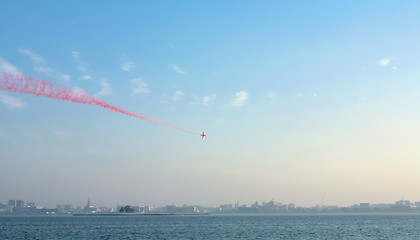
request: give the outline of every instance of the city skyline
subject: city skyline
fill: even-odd
[[[0,194],[2,199],[27,199],[47,205],[68,201],[79,205],[89,196],[101,206],[115,206],[122,202],[134,203],[140,200],[145,204],[201,204],[209,206],[240,201],[251,203],[256,199],[279,199],[301,206],[313,206],[322,202],[349,205],[356,202],[393,202],[396,198],[420,199],[420,182],[418,154],[420,139],[420,113],[418,109],[420,83],[419,38],[420,3],[413,1],[310,1],[302,2],[264,1],[130,1],[123,3],[110,1],[62,2],[48,0],[39,2],[25,1],[1,1],[0,30],[4,35],[0,47],[0,71],[47,81],[70,90],[80,90],[116,107],[198,133],[193,135],[146,121],[116,113],[99,107],[4,91],[0,91]],[[203,140],[198,134],[204,131],[207,136]]]
[[[330,207],[351,207],[359,204],[360,205],[367,204],[367,206],[382,205],[411,205],[415,206],[420,209],[420,200],[412,201],[402,198],[398,200],[391,202],[374,202],[360,201],[356,203],[354,202],[350,204],[344,205],[340,205],[335,203],[331,203],[325,202],[325,199],[322,199],[320,203],[309,206],[305,206],[297,205],[293,202],[283,202],[273,198],[268,200],[255,200],[252,202],[245,202],[238,200],[232,203],[221,203],[214,205],[208,205],[197,203],[193,204],[179,203],[151,204],[141,204],[141,202],[122,202],[114,206],[95,204],[89,196],[88,198],[84,200],[84,204],[74,204],[70,202],[66,202],[58,203],[51,205],[38,204],[34,201],[15,198],[9,199],[3,203],[4,202],[0,201],[0,206],[11,206],[11,202],[13,202],[13,206],[22,208],[29,205],[39,207],[50,209],[56,208],[58,206],[70,206],[83,209],[89,206],[102,207],[112,209],[116,206],[123,206],[127,205],[132,206],[146,206],[159,207],[157,208],[168,206],[202,206],[211,208],[224,206],[229,205],[237,207],[245,206],[247,207],[255,205],[261,205],[263,206],[268,203],[273,203],[284,206],[291,205],[296,207],[307,208]],[[118,210],[117,207],[114,209]]]
[[[364,202],[352,204],[351,206],[323,205],[325,204],[308,207],[297,206],[293,203],[283,203],[273,200],[260,202],[256,201],[250,205],[244,204],[240,204],[238,200],[235,204],[222,204],[218,206],[188,205],[174,205],[174,204],[162,206],[152,205],[138,205],[120,204],[115,207],[103,206],[94,206],[89,197],[85,206],[74,206],[70,204],[58,204],[54,207],[47,207],[38,205],[33,202],[26,203],[22,200],[17,200],[11,199],[5,204],[0,203],[0,215],[55,215],[90,216],[95,215],[99,216],[122,215],[143,215],[147,216],[160,215],[196,215],[219,214],[319,214],[325,213],[329,214],[340,213],[350,214],[367,213],[385,214],[394,213],[420,213],[420,201],[416,202],[412,202],[408,200],[399,200],[394,203],[372,203]]]

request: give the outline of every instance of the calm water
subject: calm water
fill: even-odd
[[[229,215],[219,216],[215,215],[203,216],[130,216],[86,217],[32,216],[0,216],[0,239],[420,239],[420,215],[414,214],[391,214],[383,215],[361,214],[359,215]]]

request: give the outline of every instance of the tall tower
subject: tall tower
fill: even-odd
[[[85,211],[90,211],[91,206],[90,202],[90,198],[89,196],[87,204],[84,208]]]

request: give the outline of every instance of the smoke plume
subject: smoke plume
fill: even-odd
[[[68,101],[70,102],[84,104],[99,106],[118,113],[145,120],[158,124],[192,134],[200,134],[180,128],[158,120],[132,112],[119,108],[103,101],[93,96],[87,94],[82,90],[70,90],[64,87],[56,87],[53,83],[43,80],[36,79],[12,73],[8,73],[2,72],[2,80],[0,83],[0,91],[5,91],[15,93],[19,93],[45,97],[53,99]]]

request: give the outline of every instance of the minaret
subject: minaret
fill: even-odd
[[[87,204],[84,209],[85,211],[89,211],[90,209],[90,205],[91,207],[90,202],[90,198],[89,196]]]

